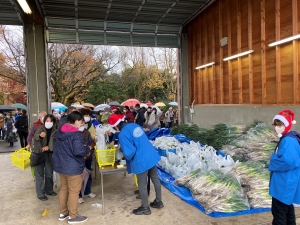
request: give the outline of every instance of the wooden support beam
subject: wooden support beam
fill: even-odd
[[[220,78],[219,87],[219,92],[220,104],[224,104],[224,89],[223,84],[224,86],[223,77],[224,77],[223,70],[223,50],[222,46],[218,43],[220,47],[219,52],[219,59],[220,63],[219,70],[219,80]],[[222,1],[218,1],[219,19],[218,23],[219,27],[219,40],[223,38],[222,29]]]
[[[281,61],[280,46],[276,46],[276,68],[276,92],[277,104],[281,103],[282,102],[281,89]],[[275,35],[276,41],[280,40],[280,0],[275,0]]]
[[[241,53],[241,1],[237,1],[237,41],[238,53]],[[243,103],[243,97],[242,80],[242,67],[241,58],[238,58],[238,94],[239,104]]]
[[[298,58],[298,42],[299,41],[295,40],[293,42],[293,78],[294,88],[293,86],[294,94],[294,104],[299,103],[299,77]],[[293,35],[297,35],[298,33],[298,10],[297,12],[298,6],[298,0],[292,0],[292,13]]]
[[[232,17],[231,11],[230,13],[231,7],[229,1],[227,1],[227,21],[228,39],[228,56],[231,56],[232,53],[231,48],[232,50],[231,31],[231,15]],[[228,62],[228,70],[229,88],[229,104],[231,104],[233,103],[233,99],[232,90],[233,89],[232,84],[232,64],[230,59]]]
[[[266,100],[266,41],[265,22],[265,0],[261,0],[261,5],[260,3],[261,9],[261,72],[262,92],[262,104],[266,104],[267,103]]]
[[[248,45],[249,49],[253,49],[252,40],[252,0],[248,0]],[[249,62],[249,94],[250,104],[254,103],[253,102],[253,54],[249,54],[248,58]]]

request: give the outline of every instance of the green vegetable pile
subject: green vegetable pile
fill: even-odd
[[[246,195],[242,191],[241,186],[237,179],[233,176],[229,174],[225,174],[218,170],[213,170],[204,174],[200,174],[199,177],[193,179],[188,182],[186,186],[190,189],[192,193],[194,198],[205,208],[206,213],[215,212],[234,212],[241,211],[249,209],[249,204]]]
[[[229,144],[231,141],[242,135],[245,131],[245,126],[232,126],[221,123],[214,125],[212,129],[204,128],[200,128],[196,125],[191,125],[185,124],[176,126],[170,130],[172,135],[179,134],[183,134],[190,139],[195,141],[199,141],[202,144],[208,145],[213,147],[216,149],[221,149],[223,145]]]

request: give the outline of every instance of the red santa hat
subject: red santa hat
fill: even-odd
[[[124,116],[121,114],[111,114],[108,119],[108,123],[111,127],[115,127],[116,126],[122,121],[124,121]]]
[[[278,134],[278,137],[282,137],[283,134],[285,134],[291,130],[292,124],[296,124],[296,121],[294,119],[294,112],[290,110],[284,110],[280,112],[273,118],[273,123],[276,119],[282,122],[284,124],[285,128],[284,132],[282,134]]]

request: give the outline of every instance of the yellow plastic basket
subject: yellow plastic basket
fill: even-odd
[[[23,170],[24,170],[29,167],[30,167],[30,155],[31,153],[24,148],[21,148],[10,154],[11,159],[12,161],[12,165],[13,165]]]
[[[99,167],[105,166],[109,165],[114,166],[115,162],[116,154],[116,148],[114,148],[103,150],[98,150],[96,147],[96,157]]]

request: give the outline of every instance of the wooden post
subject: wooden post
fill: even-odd
[[[252,0],[248,0],[248,46],[250,50],[253,48],[252,43]],[[254,54],[249,54],[248,58],[249,60],[249,96],[250,104],[254,103],[253,102],[253,57],[252,55]]]
[[[237,43],[238,53],[242,52],[241,51],[241,5],[240,1],[237,1]],[[242,81],[242,67],[241,58],[238,58],[238,89],[239,103],[240,105],[243,101]]]
[[[212,15],[212,19],[210,20],[212,24],[212,36],[213,40],[212,41],[212,58],[212,62],[216,62],[215,55],[215,19],[214,21],[215,10],[214,13]],[[216,104],[216,81],[215,77],[216,77],[215,71],[215,67],[213,64],[212,69],[212,91],[211,89],[212,97],[212,103],[215,104]]]
[[[281,93],[281,69],[280,50],[280,46],[276,46],[276,68],[276,90],[277,104],[282,102]],[[280,0],[275,0],[275,35],[276,41],[280,40]]]
[[[261,0],[261,39],[261,63],[262,85],[262,104],[266,104],[266,43],[265,36],[266,38],[265,31],[265,0]]]
[[[298,42],[299,41],[295,40],[293,42],[293,71],[294,95],[294,102],[295,104],[299,102],[299,79],[298,56]],[[298,33],[298,10],[297,12],[298,6],[298,0],[293,0],[292,2],[292,6],[293,30],[293,35],[297,35]]]
[[[227,20],[228,38],[228,56],[231,56],[232,52],[231,51],[232,46],[231,43],[231,21],[230,4],[228,0],[227,2]],[[230,60],[228,60],[228,70],[229,88],[229,104],[231,104],[233,103],[232,88],[232,64]]]
[[[203,36],[205,37],[204,40],[205,56],[204,60],[205,64],[209,63],[208,60],[208,30],[207,21],[208,23],[207,15],[206,15],[204,20],[202,21],[204,22],[203,29],[204,30],[206,34]],[[204,102],[205,104],[210,103],[209,99],[210,99],[209,80],[209,72],[207,66],[204,70],[204,74],[205,82],[204,81],[205,86],[205,90],[204,97],[205,101]]]

